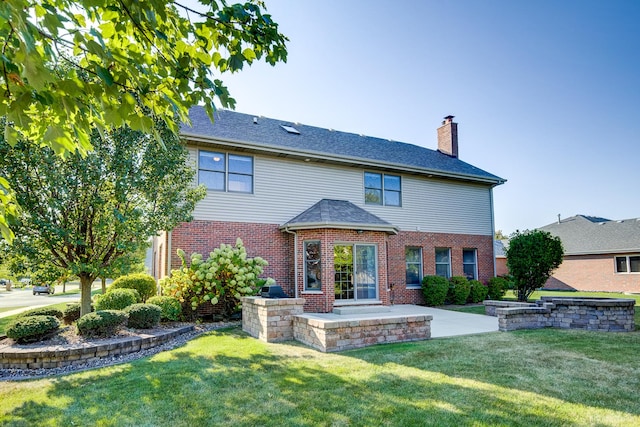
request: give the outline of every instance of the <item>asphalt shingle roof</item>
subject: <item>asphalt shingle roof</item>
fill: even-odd
[[[281,228],[294,230],[298,229],[315,228],[341,228],[384,231],[394,234],[397,234],[398,229],[386,221],[348,201],[323,199],[281,226]]]
[[[481,169],[440,152],[415,145],[300,124],[225,110],[220,110],[215,113],[215,123],[211,123],[203,107],[193,107],[190,111],[191,126],[183,125],[181,131],[185,137],[200,137],[210,140],[220,140],[234,142],[238,147],[293,153],[350,162],[354,164],[361,162],[399,170],[410,170],[417,173],[431,174],[487,183],[494,185],[501,184],[506,180]],[[299,134],[291,133],[281,126],[290,126],[297,130]]]
[[[640,252],[640,218],[616,221],[603,218],[581,215],[577,215],[539,228],[561,238],[566,255]]]

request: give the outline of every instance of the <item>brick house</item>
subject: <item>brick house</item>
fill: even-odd
[[[640,292],[640,219],[615,220],[581,215],[576,215],[539,228],[561,238],[564,249],[564,258],[562,263],[545,285],[545,289],[591,291],[626,292]]]
[[[210,123],[202,107],[190,111],[192,126],[181,129],[197,173],[196,182],[208,186],[207,197],[196,206],[193,222],[184,223],[154,239],[153,273],[159,279],[180,265],[176,249],[207,254],[222,243],[233,244],[240,236],[250,256],[260,256],[269,262],[263,275],[274,278],[290,296],[305,297],[307,312],[330,312],[335,305],[422,303],[420,284],[423,275],[464,275],[487,282],[495,273],[493,246],[493,187],[506,181],[458,159],[458,132],[452,116],[447,116],[438,131],[438,151],[414,145],[223,110],[216,113],[215,124]]]

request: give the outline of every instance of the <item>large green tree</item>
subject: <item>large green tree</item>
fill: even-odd
[[[530,295],[537,289],[543,286],[557,267],[562,263],[564,250],[560,239],[545,231],[539,230],[528,230],[523,232],[517,231],[511,235],[508,249],[506,250],[507,264],[509,272],[513,279],[517,294],[518,301],[527,301]]]
[[[188,152],[177,136],[159,120],[155,128],[164,143],[158,144],[150,135],[124,127],[105,132],[94,131],[90,142],[95,150],[83,156],[80,152],[70,153],[63,159],[51,149],[38,147],[19,141],[12,146],[0,137],[0,169],[4,170],[12,182],[21,211],[15,226],[20,252],[39,258],[48,258],[52,264],[79,277],[81,284],[81,302],[83,314],[90,310],[92,282],[118,263],[119,258],[134,253],[159,231],[173,229],[179,222],[188,221],[197,201],[204,197],[205,188],[192,186],[194,171],[188,161]]]
[[[200,0],[187,4],[180,1],[164,0],[5,0],[0,2],[0,115],[8,118],[3,137],[12,147],[20,140],[52,149],[58,154],[78,150],[84,153],[91,149],[90,134],[95,127],[104,132],[112,127],[125,126],[153,134],[155,128],[148,112],[164,121],[173,133],[179,132],[175,116],[185,123],[189,121],[188,108],[203,103],[212,121],[215,98],[224,107],[234,107],[235,102],[219,78],[221,73],[241,70],[244,65],[262,59],[273,65],[286,59],[286,37],[278,32],[278,26],[266,12],[265,4],[259,0],[230,5],[224,0]],[[11,191],[11,182],[0,170],[0,233],[6,238],[12,238],[6,217],[15,217],[17,205]]]

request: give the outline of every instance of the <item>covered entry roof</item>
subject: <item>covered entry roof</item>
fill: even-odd
[[[395,226],[348,201],[338,200],[322,199],[311,207],[281,226],[280,230],[298,230],[324,228],[331,228],[373,231],[382,231],[391,234],[397,234],[399,229]]]

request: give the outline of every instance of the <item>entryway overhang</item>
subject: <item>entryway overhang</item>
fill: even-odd
[[[360,207],[348,201],[323,199],[286,223],[280,226],[281,231],[292,231],[316,229],[345,229],[358,231],[373,231],[384,232],[390,234],[398,234],[399,228],[393,225]]]

